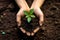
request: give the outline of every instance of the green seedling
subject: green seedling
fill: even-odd
[[[36,16],[32,13],[34,13],[34,9],[32,9],[28,12],[29,11],[24,11],[24,13],[27,19],[27,22],[30,23],[33,17],[34,19],[35,17]]]

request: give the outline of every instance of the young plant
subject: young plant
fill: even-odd
[[[27,22],[30,23],[33,17],[34,19],[35,17],[36,16],[32,13],[34,13],[34,9],[32,9],[28,12],[29,11],[24,11],[24,13],[27,19]]]

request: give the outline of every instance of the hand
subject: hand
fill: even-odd
[[[29,8],[25,0],[15,0],[18,5],[20,9],[17,14],[17,18],[16,19],[19,27],[21,24],[21,17],[24,16],[23,10],[24,12],[24,10],[29,11]]]
[[[32,3],[31,10],[33,8],[34,9],[34,13],[35,13],[38,18],[39,16],[39,23],[41,27],[42,25],[44,21],[44,15],[40,8],[44,2],[44,0],[34,0],[33,5]],[[40,28],[40,27],[37,27],[31,34],[32,37]]]
[[[23,10],[24,12],[24,10],[29,11],[29,7],[26,2],[25,0],[15,0],[20,8],[20,10],[18,12],[16,17],[18,17],[16,19],[19,27],[21,24],[21,17],[24,16]],[[20,30],[24,33],[25,33],[29,36],[30,36],[30,32],[28,32],[24,29],[21,27],[20,26]]]
[[[17,14],[17,19],[16,19],[19,27],[21,24],[21,17],[24,16],[23,10],[24,12],[24,10],[29,11],[26,9],[21,8]],[[24,33],[25,33],[29,36],[30,36],[30,32],[28,32],[24,29],[21,27],[20,26],[20,30]]]
[[[44,21],[44,15],[40,8],[34,8],[34,13],[35,13],[38,18],[39,16],[39,23],[41,27]]]

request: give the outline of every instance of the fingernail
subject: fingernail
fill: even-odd
[[[40,26],[42,26],[42,22],[40,22]]]
[[[31,36],[34,36],[34,33],[31,33]]]
[[[31,33],[27,32],[27,35],[30,36],[30,34]]]
[[[42,26],[42,23],[40,23],[40,26]]]

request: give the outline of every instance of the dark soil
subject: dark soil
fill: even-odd
[[[28,24],[27,20],[25,16],[23,17],[22,18],[22,22],[21,27],[27,31],[30,32],[34,32],[32,31],[38,27],[40,27],[39,22],[39,20],[37,16],[35,14],[35,18],[32,18],[31,22],[29,23]]]
[[[35,35],[31,37],[32,36],[29,37],[25,34],[22,33],[18,27],[16,21],[16,15],[19,9],[19,8],[14,1],[10,0],[0,0],[0,40],[60,40],[60,0],[45,0],[45,2],[41,8],[44,14],[45,20],[43,26],[40,28],[43,28],[39,30]],[[31,5],[32,1],[30,1],[26,0],[29,1],[26,3],[29,3],[29,7]],[[5,33],[3,36],[2,32],[6,32]]]

